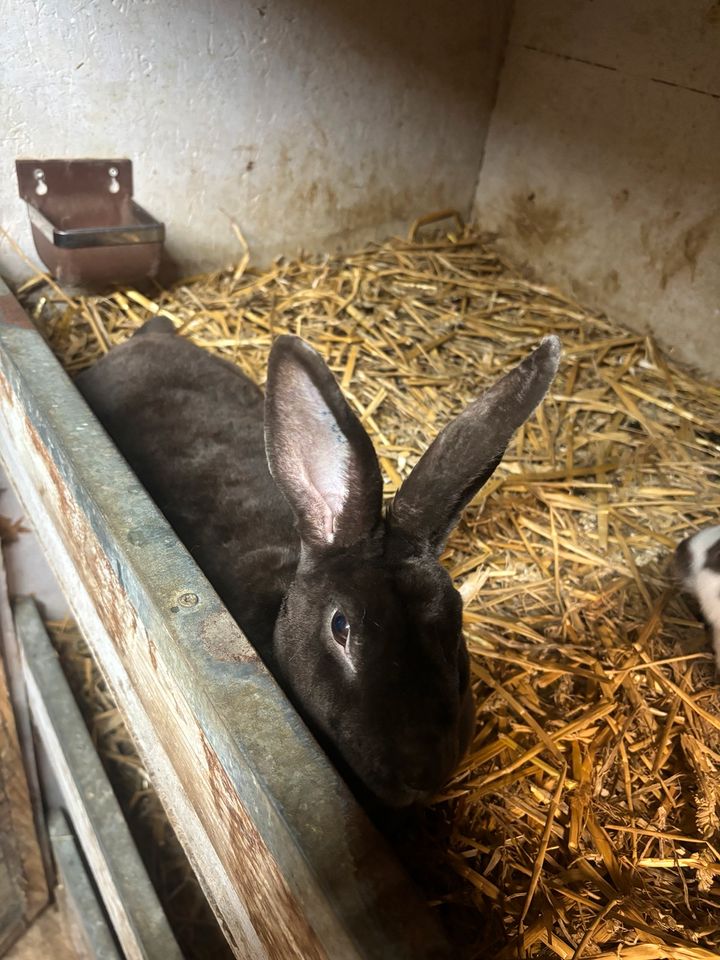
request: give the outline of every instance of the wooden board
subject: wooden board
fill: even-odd
[[[472,211],[480,229],[498,235],[499,248],[513,261],[531,268],[535,276],[643,334],[649,331],[678,357],[716,378],[720,363],[717,308],[720,297],[720,211],[718,207],[717,157],[720,153],[720,64],[716,7],[705,0],[650,0],[587,2],[572,0],[517,0]]]
[[[88,731],[32,598],[17,602],[15,613],[16,631],[22,648],[29,702],[34,726],[53,775],[76,831],[127,960],[181,960],[181,955],[131,836],[120,807],[98,757]]]
[[[131,731],[173,825],[238,958],[354,959],[367,957],[403,960],[452,956],[445,940],[429,911],[192,560],[135,479],[13,297],[0,295],[0,457]]]
[[[49,816],[49,827],[54,855],[60,884],[56,894],[64,906],[70,929],[70,937],[80,956],[98,960],[123,960],[114,940],[111,928],[107,921],[90,878],[87,873],[71,827],[63,813],[55,809]]]
[[[4,553],[0,548],[0,652],[5,672],[21,755],[23,760],[36,834],[48,885],[52,888],[54,870],[38,772],[33,733],[22,665],[22,658],[15,631],[8,589]]]
[[[63,909],[55,902],[45,908],[9,952],[2,960],[89,960],[86,956],[80,956],[72,942],[66,916]]]
[[[0,956],[18,938],[48,901],[48,891],[41,853],[37,838],[29,792],[2,658],[0,655]]]

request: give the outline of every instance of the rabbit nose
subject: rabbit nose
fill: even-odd
[[[433,786],[429,786],[428,780],[419,778],[405,778],[404,783],[405,788],[413,793],[417,802],[423,802],[431,798],[441,788],[444,783],[443,779],[437,780],[437,778],[433,778]]]
[[[415,758],[403,767],[403,782],[408,788],[421,794],[427,798],[443,786],[452,768],[452,764],[445,761],[445,757],[441,760],[425,757],[423,758]]]

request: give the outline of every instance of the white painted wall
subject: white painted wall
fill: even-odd
[[[25,209],[18,197],[13,164],[16,157],[129,156],[134,162],[137,199],[168,226],[169,250],[190,270],[215,267],[240,254],[228,218],[235,218],[248,239],[256,262],[301,248],[326,249],[404,228],[410,219],[430,209],[453,205],[469,213],[490,112],[510,0],[462,4],[424,0],[402,3],[389,0],[175,0],[0,0],[0,222],[29,254],[34,255]],[[30,272],[5,246],[0,246],[0,271],[12,279]]]
[[[135,162],[137,198],[168,225],[169,251],[190,271],[223,265],[240,254],[229,220],[235,218],[250,242],[256,264],[299,249],[325,250],[402,230],[414,216],[446,205],[474,211],[482,227],[497,232],[510,256],[626,323],[651,330],[686,358],[712,373],[720,369],[720,55],[720,17],[717,0],[603,0],[517,0],[496,107],[487,133],[511,0],[484,0],[471,4],[432,0],[302,0],[0,0],[0,223],[33,255],[26,212],[17,195],[13,163],[17,156],[129,155]],[[30,271],[0,240],[0,271],[15,280]]]
[[[13,543],[4,543],[2,549],[9,594],[13,597],[20,595],[32,595],[40,605],[42,612],[47,619],[62,620],[70,616],[69,606],[56,581],[43,554],[34,532],[30,529],[23,509],[2,469],[0,469],[0,515],[11,521],[21,520],[23,529]]]
[[[720,4],[706,0],[647,0],[590,2],[586,0],[517,0],[475,204],[479,226],[498,233],[500,243],[514,260],[528,264],[544,281],[554,283],[638,330],[650,330],[681,357],[718,378],[720,366]]]

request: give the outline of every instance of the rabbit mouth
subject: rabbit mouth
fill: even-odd
[[[428,771],[423,774],[419,772],[416,776],[390,777],[375,780],[370,789],[381,802],[390,807],[402,807],[426,803],[436,796],[447,781],[451,768],[444,774],[433,775]]]
[[[376,788],[375,793],[378,799],[387,806],[398,808],[425,804],[435,795],[436,791],[423,788],[418,788],[405,784],[396,784],[396,785],[380,788]]]

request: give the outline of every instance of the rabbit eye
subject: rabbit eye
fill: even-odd
[[[331,622],[331,629],[334,640],[344,648],[348,641],[350,633],[350,626],[348,620],[341,611],[337,610],[333,614]]]

